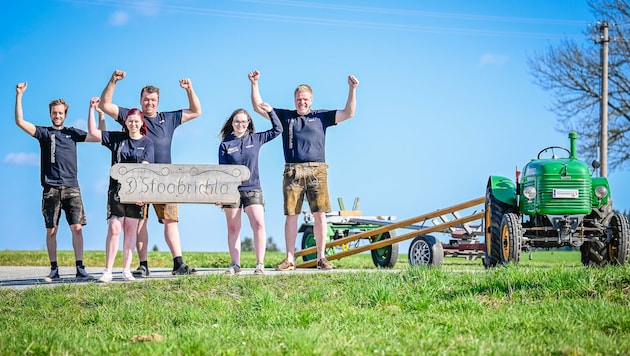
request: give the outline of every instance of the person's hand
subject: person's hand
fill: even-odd
[[[142,206],[145,204],[142,202],[136,202],[136,205],[138,206]]]
[[[126,76],[126,72],[125,72],[121,70],[115,70],[112,74],[110,81],[114,83],[115,83],[120,80],[121,80]]]
[[[349,75],[348,78],[348,85],[353,89],[355,89],[359,84],[359,82],[357,78],[352,75]]]
[[[263,102],[263,103],[258,104],[259,107],[267,113],[272,111],[273,110],[272,106],[267,103]]]
[[[179,81],[180,85],[180,87],[187,90],[192,89],[192,83],[190,79],[188,78],[184,78]]]
[[[102,112],[99,107],[98,108],[100,102],[100,98],[98,97],[92,97],[90,101],[90,108],[94,109],[95,107],[98,112]]]
[[[252,70],[248,75],[248,77],[251,83],[257,82],[259,80],[260,76],[260,72],[257,70]]]
[[[28,85],[27,82],[21,82],[16,85],[16,93],[19,94],[23,94],[26,89]]]

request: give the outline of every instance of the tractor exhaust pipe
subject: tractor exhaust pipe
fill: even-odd
[[[577,159],[577,156],[576,151],[577,153],[576,144],[578,135],[577,132],[573,131],[572,130],[569,134],[570,144],[570,158],[575,159]]]

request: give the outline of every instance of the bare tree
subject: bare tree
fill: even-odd
[[[534,78],[534,83],[551,92],[554,98],[551,111],[559,117],[556,128],[560,131],[575,131],[579,133],[578,149],[585,160],[597,158],[599,152],[600,130],[601,70],[601,48],[599,28],[595,26],[587,29],[585,33],[586,40],[581,44],[568,40],[563,41],[556,47],[549,47],[546,52],[536,54],[527,61]],[[630,39],[630,2],[626,0],[590,0],[588,4],[597,20],[609,23],[609,37],[608,116],[609,120],[608,145],[608,161],[611,169],[621,169],[630,159],[628,149],[630,142],[626,135],[630,128],[630,45],[626,39]]]

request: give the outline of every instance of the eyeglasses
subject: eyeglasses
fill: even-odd
[[[233,124],[236,125],[246,125],[250,122],[248,121],[235,121],[237,120],[233,121]]]

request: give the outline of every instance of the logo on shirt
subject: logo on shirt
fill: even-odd
[[[239,148],[237,147],[230,147],[229,149],[228,147],[227,153],[230,154],[234,153],[239,151]]]

